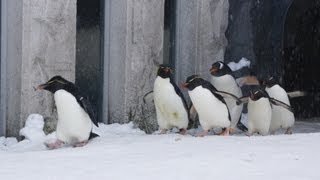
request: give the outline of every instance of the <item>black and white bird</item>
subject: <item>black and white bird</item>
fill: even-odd
[[[241,89],[238,85],[233,75],[232,76],[232,71],[229,66],[225,63],[221,61],[220,61],[213,63],[210,72],[212,76],[211,77],[211,82],[216,89],[217,87],[217,90],[226,92],[230,93],[234,95],[238,98],[242,97],[242,93]],[[224,98],[229,110],[231,118],[231,132],[236,127],[241,117],[242,112],[243,108],[243,104],[236,104],[236,100],[233,98],[226,97],[228,98]],[[248,129],[242,128],[241,129],[241,130],[245,131]],[[243,126],[238,126],[241,127],[245,127]]]
[[[72,82],[70,82],[60,76],[54,76],[47,82],[38,86],[35,90],[46,90],[51,92],[54,96],[55,103],[57,108],[58,120],[56,129],[56,133],[57,139],[54,143],[46,144],[48,148],[53,149],[60,147],[65,143],[73,145],[75,147],[80,147],[86,145],[89,139],[90,139],[99,135],[92,133],[93,124],[92,126],[93,122],[98,127],[98,123],[95,117],[95,115],[89,101]]]
[[[219,94],[214,86],[209,82],[203,79],[197,75],[192,75],[187,78],[186,82],[181,85],[188,89],[188,93],[195,108],[198,113],[199,117],[200,125],[202,126],[203,132],[197,135],[199,136],[203,136],[207,135],[209,130],[213,128],[218,127],[223,128],[221,135],[229,135],[230,125],[230,120],[231,122],[229,111],[225,101],[223,97]]]
[[[178,87],[173,80],[172,76],[172,72],[173,72],[172,68],[166,65],[160,65],[157,74],[154,84],[154,91],[153,89],[154,97],[154,104],[155,104],[157,120],[161,133],[166,133],[166,131],[174,127],[178,128],[181,134],[185,134],[188,126],[189,120],[188,110],[186,102],[183,95]]]
[[[286,129],[285,134],[292,134],[292,128],[294,124],[295,120],[294,113],[289,109],[282,106],[272,106],[272,118],[270,126],[270,130],[271,134],[274,134],[278,129],[282,128]],[[282,102],[290,106],[290,103],[287,92],[278,84],[274,77],[270,77],[263,81],[263,83],[266,91],[270,97]]]
[[[262,135],[267,135],[269,132],[270,125],[271,121],[272,111],[271,106],[267,92],[265,90],[258,88],[260,89],[258,89],[254,91],[250,91],[250,96],[248,100],[248,135],[252,135],[254,133],[258,133]]]

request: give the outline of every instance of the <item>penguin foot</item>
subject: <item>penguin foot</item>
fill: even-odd
[[[221,136],[228,136],[230,133],[230,128],[223,128],[223,131],[218,135]]]
[[[184,135],[186,135],[187,131],[185,128],[181,128],[183,129],[180,129],[179,134]]]
[[[81,147],[85,146],[88,142],[88,140],[80,142],[79,142],[73,145],[73,147]]]
[[[45,143],[46,147],[51,150],[54,149],[60,148],[64,143],[64,142],[58,139],[54,142],[52,143]]]
[[[285,131],[285,134],[291,135],[292,133],[292,129],[290,127],[286,129],[288,130]]]
[[[196,133],[196,137],[203,137],[208,135],[208,130],[205,130],[201,132],[197,134]]]

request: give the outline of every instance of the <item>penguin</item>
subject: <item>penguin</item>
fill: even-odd
[[[166,133],[166,131],[176,126],[180,131],[181,135],[186,133],[189,121],[189,117],[187,105],[186,101],[178,86],[175,83],[172,77],[173,69],[167,65],[162,64],[158,67],[157,76],[154,83],[154,105],[155,103],[157,121],[159,126],[160,132],[162,134]]]
[[[238,98],[242,97],[242,93],[241,89],[238,85],[233,75],[232,76],[232,71],[230,67],[225,63],[221,61],[220,61],[213,63],[210,72],[212,76],[211,77],[211,81],[210,81],[217,90],[227,92],[233,94]],[[243,125],[242,125],[240,121],[243,108],[243,104],[236,104],[236,100],[232,98],[224,98],[230,112],[231,120],[231,132],[234,130],[237,125],[239,129],[243,131],[247,131],[247,128]]]
[[[269,97],[266,91],[260,88],[254,91],[250,91],[250,96],[248,102],[248,136],[252,135],[254,133],[258,133],[262,135],[267,135],[269,132],[272,114],[271,103],[270,105]]]
[[[219,127],[224,129],[220,135],[229,135],[231,117],[226,103],[223,97],[219,94],[214,86],[209,82],[203,79],[197,75],[192,75],[187,78],[185,83],[182,84],[182,86],[188,89],[188,93],[195,109],[198,112],[200,124],[203,130],[204,131],[196,136],[206,136],[209,130],[215,127]]]
[[[92,123],[98,127],[98,123],[93,110],[91,106],[89,101],[72,82],[67,81],[67,80],[60,76],[54,76],[47,82],[38,86],[35,90],[46,90],[54,94],[54,98],[55,104],[57,108],[58,120],[57,122],[56,133],[57,140],[55,142],[46,144],[49,149],[55,149],[60,147],[64,144],[70,144],[75,147],[79,147],[83,146],[87,144],[89,139],[99,136],[91,131],[93,127]]]
[[[292,134],[292,128],[294,124],[295,120],[294,113],[288,109],[287,109],[282,106],[273,106],[272,109],[272,117],[270,126],[270,130],[271,134],[274,134],[278,129],[282,128],[286,129],[285,134]],[[272,76],[263,81],[263,83],[266,91],[270,97],[280,101],[290,106],[290,102],[287,93],[277,82],[274,77],[273,78]]]

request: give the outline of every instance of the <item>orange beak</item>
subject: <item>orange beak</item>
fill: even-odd
[[[214,74],[219,70],[217,68],[213,67],[210,69],[210,73],[213,74]]]
[[[46,84],[42,84],[36,87],[32,87],[34,88],[34,91],[41,90],[42,90],[48,85]]]
[[[181,83],[181,87],[183,88],[187,88],[188,84],[189,83]]]

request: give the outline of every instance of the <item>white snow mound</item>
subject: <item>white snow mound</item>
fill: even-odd
[[[241,69],[245,67],[250,67],[250,63],[251,63],[247,58],[243,57],[242,57],[238,63],[232,62],[228,63],[228,65],[231,69],[232,71],[236,71]]]
[[[39,114],[30,114],[27,119],[25,123],[25,127],[20,130],[19,135],[22,136],[31,141],[36,141],[43,140],[46,136],[43,130],[44,125],[44,121],[43,117]]]

